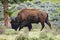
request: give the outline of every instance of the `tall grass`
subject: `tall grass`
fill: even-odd
[[[60,30],[59,32],[60,28],[60,27],[52,25],[52,29],[48,29],[50,28],[46,25],[44,29],[41,31],[40,32],[41,25],[39,24],[31,24],[33,25],[33,29],[30,31],[26,30],[28,29],[26,28],[21,29],[23,30],[17,31],[10,29],[6,29],[5,27],[5,33],[1,34],[0,35],[0,40],[60,40]],[[37,28],[36,29],[36,27],[37,27]]]

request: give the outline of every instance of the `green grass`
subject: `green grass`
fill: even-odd
[[[46,25],[44,29],[41,31],[40,31],[42,26],[39,24],[32,24],[33,26],[31,31],[29,32],[27,27],[25,27],[21,30],[20,31],[16,31],[11,29],[6,28],[5,26],[1,26],[0,29],[1,34],[0,35],[0,40],[60,40],[60,27],[53,25],[52,24],[52,29],[51,29]],[[60,3],[60,0],[48,0],[52,3]],[[12,17],[16,17],[16,16],[19,11],[15,11],[12,15]],[[43,3],[49,1],[47,0],[41,0],[42,2]],[[55,15],[57,15],[57,13],[54,14],[53,12],[52,15],[49,16],[52,17]],[[60,12],[60,6],[58,9],[57,7],[57,11]]]
[[[14,12],[13,13],[11,16],[12,17],[16,17],[18,13],[20,10],[17,10]]]
[[[52,3],[60,3],[60,0],[41,0],[43,3],[48,2],[48,1]]]
[[[59,8],[58,6],[57,11],[60,12],[60,7]]]
[[[44,29],[41,31],[40,32],[41,26],[40,24],[32,24],[33,26],[32,30],[29,32],[27,28],[28,27],[24,27],[21,31],[15,31],[11,29],[5,30],[6,33],[1,34],[0,37],[1,40],[60,40],[60,27],[53,25],[52,26],[52,30],[46,25]]]

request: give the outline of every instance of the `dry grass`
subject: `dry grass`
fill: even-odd
[[[46,25],[44,29],[41,31],[40,32],[41,26],[40,24],[32,24],[33,26],[32,30],[29,32],[27,28],[28,27],[24,27],[21,31],[16,31],[11,29],[7,29],[6,28],[5,33],[1,34],[0,36],[0,40],[60,40],[60,27],[52,25],[52,29],[51,29]]]

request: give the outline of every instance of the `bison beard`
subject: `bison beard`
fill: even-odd
[[[42,31],[45,25],[43,24],[46,23],[50,28],[51,30],[51,25],[48,19],[48,14],[45,12],[34,9],[23,9],[23,10],[19,12],[16,18],[11,20],[11,24],[12,28],[13,29],[17,30],[19,28],[20,31],[23,27],[28,27],[29,31],[32,29],[32,25],[30,24],[34,23],[38,23],[37,24],[40,22],[42,26],[41,31]]]

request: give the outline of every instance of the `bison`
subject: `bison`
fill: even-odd
[[[23,10],[19,12],[16,18],[11,20],[11,24],[12,28],[13,29],[17,30],[19,27],[19,30],[23,28],[24,27],[28,27],[29,31],[32,29],[32,23],[37,23],[35,24],[41,23],[42,26],[41,31],[42,31],[45,25],[44,23],[46,23],[49,27],[51,30],[51,25],[48,19],[48,13],[44,12],[40,10],[40,11],[36,9],[23,9]]]

